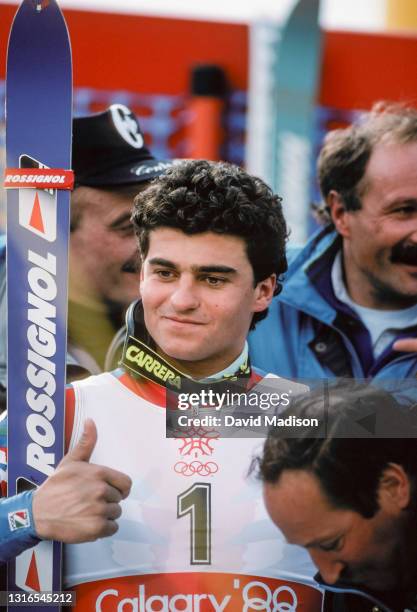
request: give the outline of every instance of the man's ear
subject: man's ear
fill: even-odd
[[[380,507],[394,514],[398,514],[402,510],[406,509],[411,500],[411,480],[401,464],[391,463],[384,470],[380,479],[378,494]]]
[[[255,288],[255,294],[254,301],[253,312],[260,312],[264,311],[268,307],[272,300],[276,286],[276,274],[273,274],[268,277],[257,284]]]
[[[338,233],[345,238],[350,236],[349,214],[345,207],[345,205],[340,194],[336,190],[331,190],[327,195],[326,202],[330,212],[331,218]]]

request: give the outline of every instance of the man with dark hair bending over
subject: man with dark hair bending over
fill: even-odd
[[[300,417],[318,417],[322,423],[325,412],[327,435],[319,435],[311,428],[306,428],[298,438],[286,437],[284,432],[271,430],[259,463],[259,472],[264,484],[265,503],[271,517],[290,543],[306,548],[320,573],[316,580],[328,589],[330,602],[325,607],[325,611],[387,612],[417,611],[417,499],[416,492],[417,470],[417,417],[415,408],[408,411],[386,392],[375,388],[350,382],[349,386],[335,384],[324,407],[322,390],[307,394],[293,404],[292,409]],[[365,423],[375,423],[374,431],[368,430]]]

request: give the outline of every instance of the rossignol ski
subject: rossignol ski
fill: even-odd
[[[8,46],[6,92],[6,137],[7,165],[5,184],[9,189],[7,195],[7,276],[8,298],[8,494],[12,495],[40,485],[53,471],[63,455],[64,403],[67,314],[67,275],[71,173],[67,172],[71,165],[72,95],[72,73],[70,43],[65,21],[55,0],[23,0],[14,18]],[[61,544],[43,541],[8,564],[8,591],[53,592],[61,590]],[[31,604],[33,610],[51,610],[50,606]]]

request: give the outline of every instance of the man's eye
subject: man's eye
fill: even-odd
[[[395,211],[394,212],[402,216],[408,216],[416,213],[417,211],[417,207],[412,205],[405,205],[395,209]]]
[[[173,276],[173,272],[170,270],[155,270],[155,272],[154,273],[160,278],[164,280],[171,279]]]
[[[116,228],[114,228],[114,231],[121,235],[125,236],[127,235],[131,235],[135,232],[134,231],[133,225],[129,222],[128,224],[123,225]]]
[[[341,549],[343,545],[343,538],[339,538],[335,540],[333,540],[333,541],[320,544],[319,547],[322,551],[328,552],[337,551]]]
[[[227,280],[219,277],[211,276],[207,276],[202,279],[206,281],[205,282],[211,286],[215,286],[214,287],[223,285],[226,281]]]

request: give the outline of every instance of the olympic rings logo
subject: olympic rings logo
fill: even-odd
[[[298,603],[297,595],[291,587],[287,586],[282,586],[277,588],[272,592],[268,586],[262,582],[258,581],[252,581],[245,586],[242,593],[244,604],[243,612],[248,612],[254,610],[264,610],[270,612],[296,612]],[[263,590],[265,594],[265,598],[256,596],[254,597],[249,597],[249,592],[253,587],[257,587]],[[280,597],[283,593],[287,593],[291,598],[290,602],[286,601],[279,601]]]
[[[178,474],[186,476],[198,475],[204,477],[206,477],[215,474],[219,469],[218,465],[214,462],[208,462],[204,464],[199,461],[193,461],[188,464],[185,462],[181,461],[176,463],[174,467],[174,471]]]

